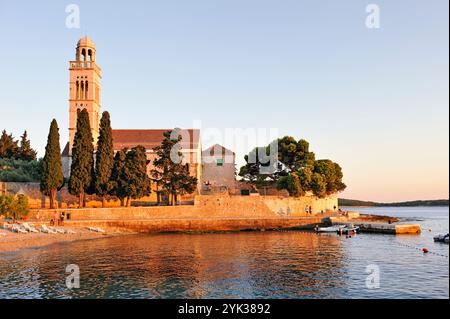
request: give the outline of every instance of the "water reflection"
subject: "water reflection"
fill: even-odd
[[[448,208],[392,209],[386,213],[395,216],[395,212],[407,217],[420,217],[423,232],[420,236],[362,235],[349,239],[332,234],[321,234],[294,232],[251,232],[224,234],[168,234],[121,237],[55,245],[39,250],[27,250],[16,253],[0,254],[0,298],[388,298],[449,298],[449,249],[447,245],[433,243],[433,233],[448,232]],[[65,269],[68,264],[78,264],[81,272],[80,289],[70,290],[65,287],[66,274]],[[370,289],[366,287],[367,265],[377,265],[380,270],[380,289]],[[426,254],[421,253],[421,247],[428,247],[432,253]]]
[[[54,245],[40,253],[34,250],[3,256],[3,261],[0,267],[0,297],[53,298],[217,298],[265,298],[334,297],[333,290],[343,286],[342,271],[343,256],[340,241],[336,236],[318,236],[311,233],[290,232],[280,233],[268,232],[263,233],[214,234],[202,235],[174,234],[137,236],[105,239],[68,244]],[[77,290],[70,290],[65,287],[65,267],[70,264],[78,264],[81,272],[81,288]]]

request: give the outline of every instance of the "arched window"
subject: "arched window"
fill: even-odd
[[[85,97],[84,97],[87,101],[88,97],[88,81],[85,81]]]
[[[90,48],[88,51],[88,57],[89,61],[93,61],[92,52],[92,51]]]
[[[82,53],[83,61],[86,61],[86,50],[84,49],[82,49]]]
[[[80,99],[83,99],[85,93],[84,92],[84,81],[81,81],[80,97]]]
[[[79,85],[79,81],[76,81],[76,92],[75,99],[78,100],[79,98],[79,89],[80,89]]]

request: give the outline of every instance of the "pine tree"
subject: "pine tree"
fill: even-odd
[[[27,135],[27,131],[24,131],[23,135],[21,136],[20,145],[18,151],[18,157],[23,160],[28,161],[36,160],[36,157],[37,153],[33,148],[32,150],[30,141]]]
[[[71,174],[69,180],[69,192],[73,195],[77,195],[79,199],[79,206],[80,208],[85,206],[84,197],[86,193],[92,190],[94,171],[94,154],[93,139],[89,121],[89,115],[86,109],[84,109],[78,114],[77,123],[77,130],[75,134],[73,147],[72,150],[72,155]]]
[[[14,140],[12,134],[7,134],[6,130],[3,130],[0,139],[0,158],[4,158],[13,159],[18,157],[18,142]]]
[[[105,196],[110,192],[112,188],[111,175],[114,164],[114,154],[112,136],[112,132],[109,113],[104,111],[100,123],[99,139],[98,140],[96,157],[95,168],[95,177],[94,186],[96,194],[102,197],[102,206],[105,207]]]
[[[315,161],[314,168],[314,172],[320,174],[323,178],[326,184],[326,190],[327,194],[331,194],[339,192],[345,190],[346,186],[342,181],[343,175],[341,167],[336,163],[328,159],[323,159]]]
[[[41,168],[42,172],[41,176],[40,189],[43,193],[45,195],[50,197],[50,207],[55,209],[56,197],[56,193],[64,186],[64,179],[61,159],[59,130],[58,125],[54,118],[51,123],[44,155]]]
[[[278,190],[285,189],[288,191],[290,196],[295,197],[299,197],[304,195],[305,193],[303,189],[302,188],[299,176],[295,173],[286,176],[282,176],[278,181],[277,184],[277,188]]]
[[[326,197],[327,193],[327,184],[325,180],[322,175],[318,173],[315,173],[312,175],[311,188],[315,196],[322,198]]]
[[[197,184],[197,179],[189,174],[188,165],[181,162],[182,156],[180,143],[182,139],[181,135],[178,134],[178,138],[172,138],[172,131],[164,132],[164,138],[160,146],[154,148],[157,157],[154,161],[154,169],[150,172],[159,189],[161,189],[170,197],[169,201],[174,206],[177,202],[178,196],[194,192]],[[177,158],[172,158],[174,154]]]

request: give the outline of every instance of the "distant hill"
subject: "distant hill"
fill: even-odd
[[[389,206],[394,207],[402,207],[425,206],[449,206],[449,199],[431,200],[421,200],[401,202],[385,203],[381,203],[369,201],[365,201],[348,199],[340,199],[338,200],[339,206],[360,206],[381,207],[385,207]]]

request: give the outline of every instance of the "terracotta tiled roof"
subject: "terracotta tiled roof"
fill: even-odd
[[[116,130],[112,130],[114,151],[117,151],[126,148],[131,148],[140,145],[144,146],[148,150],[150,150],[159,145],[160,145],[164,137],[163,134],[172,129],[160,129],[136,130],[118,129]],[[200,131],[196,129],[187,129],[182,131],[183,138],[181,143],[183,149],[197,149],[199,145]]]
[[[205,156],[213,156],[217,155],[228,156],[234,156],[235,154],[235,153],[218,144],[216,144],[203,151],[202,154]]]

